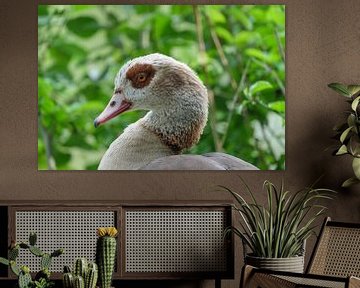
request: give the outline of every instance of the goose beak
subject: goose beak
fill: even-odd
[[[94,124],[95,128],[122,113],[130,109],[132,105],[132,103],[128,101],[120,94],[117,93],[113,95],[108,104],[101,114],[94,120]]]

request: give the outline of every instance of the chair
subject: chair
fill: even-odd
[[[246,265],[243,268],[240,287],[245,288],[266,288],[283,287],[287,288],[294,287],[310,287],[351,288],[360,287],[360,248],[360,223],[351,223],[333,222],[328,216],[325,220],[323,225],[305,274],[287,272],[283,272],[261,269]]]

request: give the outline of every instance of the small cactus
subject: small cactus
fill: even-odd
[[[85,288],[95,288],[96,286],[97,281],[98,277],[98,267],[96,263],[89,263],[87,273],[86,271],[85,284]]]
[[[73,288],[74,286],[74,277],[72,273],[71,272],[67,272],[63,274],[63,279],[62,277],[63,283],[63,287],[66,288]]]
[[[84,280],[82,276],[78,276],[78,275],[74,277],[73,286],[75,288],[85,288],[85,285]]]
[[[96,259],[99,270],[99,280],[101,288],[110,288],[111,286],[112,276],[114,269],[116,254],[116,237],[118,232],[115,227],[109,227],[105,228],[97,228],[97,234],[99,237],[97,241],[96,252]]]
[[[77,276],[81,276],[84,280],[85,279],[86,273],[88,267],[88,263],[86,258],[78,258],[75,262],[74,270],[74,274]]]

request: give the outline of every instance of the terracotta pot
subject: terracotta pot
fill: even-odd
[[[246,255],[245,259],[245,263],[252,266],[260,268],[273,270],[277,271],[281,271],[294,272],[303,273],[304,271],[304,256],[298,256],[286,258],[269,258],[257,257],[249,255]]]

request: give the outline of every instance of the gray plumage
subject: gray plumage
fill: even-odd
[[[200,155],[176,155],[164,157],[159,158],[153,161],[141,168],[141,170],[258,170],[258,168],[251,164],[243,160],[228,154],[217,152],[213,152]]]

